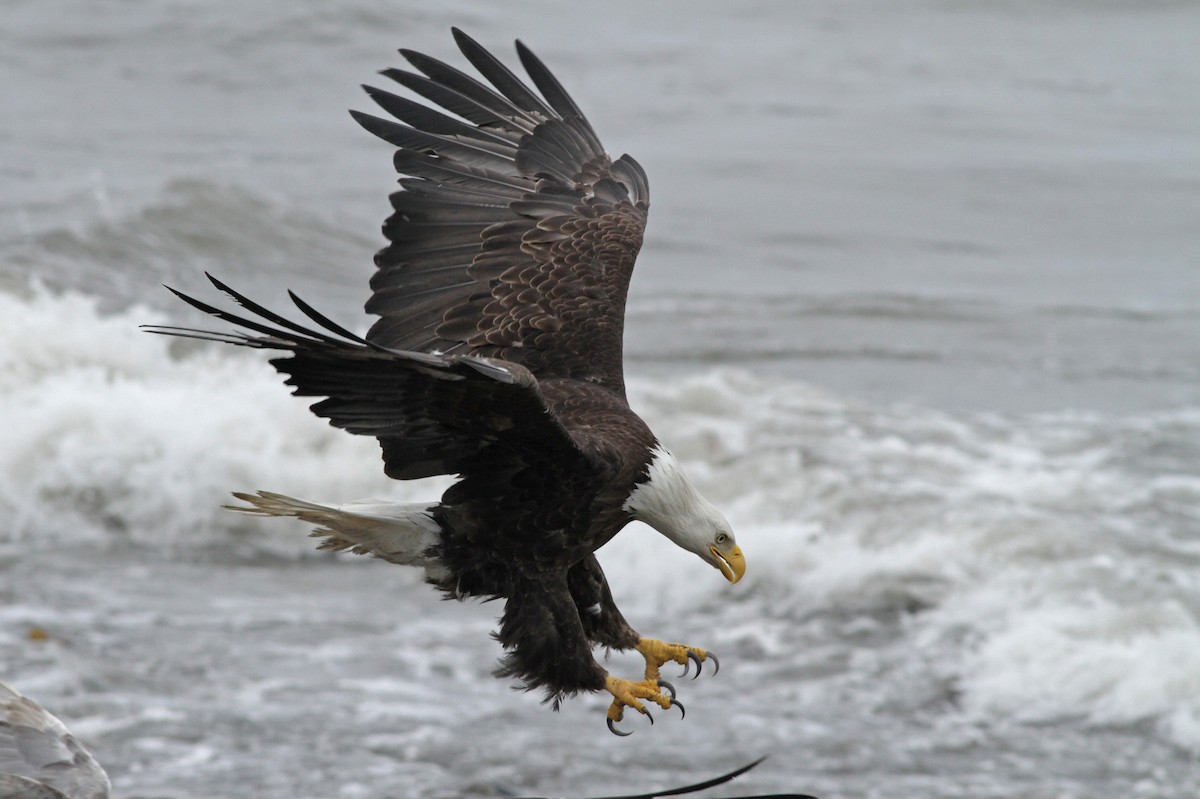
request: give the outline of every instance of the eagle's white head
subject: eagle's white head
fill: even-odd
[[[624,504],[624,509],[636,519],[651,526],[679,546],[694,553],[719,570],[732,584],[741,579],[746,569],[745,559],[735,540],[729,521],[706,499],[700,495],[673,455],[659,444],[652,451],[647,480],[637,485]]]

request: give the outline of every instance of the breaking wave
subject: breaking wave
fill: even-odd
[[[1044,724],[1069,719],[1096,725],[1149,724],[1171,742],[1200,749],[1200,503],[1200,479],[1190,467],[1200,456],[1200,408],[1122,416],[1076,413],[1006,416],[865,405],[792,381],[767,379],[735,370],[711,370],[679,381],[633,376],[630,399],[734,524],[751,568],[733,603],[701,561],[679,557],[669,543],[636,524],[601,552],[615,590],[632,613],[699,604],[709,622],[729,624],[745,652],[774,653],[772,658],[744,658],[763,677],[818,668],[823,649],[805,644],[814,636],[831,635],[852,650],[869,645],[878,666],[855,672],[888,683],[921,672],[927,688],[965,718],[1001,717]],[[122,544],[169,549],[178,557],[216,548],[249,555],[295,555],[311,548],[294,526],[259,522],[219,510],[230,490],[263,488],[318,499],[342,500],[371,495],[410,500],[434,498],[444,482],[396,483],[382,477],[375,442],[346,435],[315,419],[257,354],[170,340],[140,332],[138,324],[167,322],[160,313],[140,308],[104,315],[88,296],[36,290],[26,298],[0,293],[0,398],[7,429],[0,455],[0,549]]]

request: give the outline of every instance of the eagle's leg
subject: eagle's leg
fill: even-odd
[[[712,660],[715,674],[719,669],[719,662],[715,655],[703,649],[676,643],[668,643],[653,639],[641,638],[634,648],[642,655],[646,662],[645,677],[647,681],[660,680],[660,667],[670,660],[684,666],[683,676],[687,675],[692,661],[696,664],[696,674],[693,679],[699,676],[702,663]]]
[[[637,648],[642,639],[625,620],[617,608],[603,572],[594,556],[589,556],[573,565],[568,572],[568,585],[579,614],[580,620],[590,641],[611,649],[624,650]],[[675,700],[675,689],[667,681],[648,675],[640,681],[621,679],[606,673],[604,687],[614,698],[607,712],[607,721],[610,731],[623,736],[631,733],[618,731],[613,724],[623,719],[625,708],[631,708],[653,720],[642,700],[656,704],[665,709],[678,706],[682,714],[686,712],[683,705]]]
[[[669,643],[642,637],[625,621],[615,604],[604,574],[593,554],[573,565],[568,572],[568,585],[589,640],[612,649],[636,649],[645,659],[645,681],[654,685],[660,678],[660,667],[670,660],[684,666],[683,676],[689,672],[691,662],[696,664],[696,677],[700,674],[702,663],[712,660],[715,674],[719,669],[719,662],[714,654],[703,649],[676,643]]]

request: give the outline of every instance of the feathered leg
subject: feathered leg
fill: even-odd
[[[628,735],[618,731],[613,724],[622,720],[625,708],[630,706],[653,721],[641,699],[653,702],[665,709],[676,707],[686,714],[684,706],[676,700],[674,687],[660,676],[659,667],[668,660],[675,660],[686,665],[691,657],[698,664],[708,655],[702,650],[664,643],[641,637],[626,621],[617,608],[603,572],[593,555],[572,566],[568,573],[568,584],[582,624],[589,640],[607,647],[620,650],[635,649],[647,660],[644,679],[639,681],[627,680],[607,675],[604,687],[614,698],[607,715],[609,729],[619,735]]]

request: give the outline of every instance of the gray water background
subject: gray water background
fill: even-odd
[[[2,497],[11,525],[0,533],[0,675],[86,733],[121,793],[170,796],[398,796],[610,793],[676,783],[774,753],[743,788],[842,796],[1019,797],[1196,796],[1200,684],[1187,678],[1197,634],[1200,406],[1200,9],[1190,3],[781,3],[441,4],[26,3],[0,2],[0,291],[47,326],[7,337],[11,430]],[[494,608],[442,604],[409,577],[381,564],[309,558],[275,543],[300,532],[251,532],[213,510],[226,489],[261,487],[298,493],[332,471],[338,499],[384,490],[368,448],[342,452],[320,430],[298,444],[240,440],[244,399],[230,384],[166,366],[168,352],[111,341],[140,321],[197,322],[157,284],[202,291],[206,269],[261,299],[282,302],[287,287],[360,329],[370,260],[394,182],[388,147],[356,128],[343,109],[370,107],[357,88],[409,47],[454,60],[449,25],[459,25],[508,59],[519,36],[558,73],[613,153],[631,152],[651,176],[652,220],[631,295],[626,349],[636,400],[741,524],[754,577],[741,594],[722,589],[643,532],[612,558],[632,570],[618,597],[645,632],[710,644],[724,656],[721,676],[688,684],[688,715],[617,742],[601,726],[602,701],[582,698],[557,715],[492,679]],[[96,426],[157,442],[154,457],[120,452],[119,433],[57,447],[91,415]],[[270,371],[243,353],[219,353],[221,376]],[[91,297],[106,317],[48,299],[32,284]],[[99,386],[127,367],[144,394],[105,394]],[[181,448],[210,412],[227,437]],[[46,376],[76,374],[77,359],[97,364],[95,389]],[[37,343],[78,324],[61,351]],[[229,449],[234,466],[206,462],[208,449]],[[38,423],[49,431],[42,445],[20,435]],[[52,632],[45,646],[24,635],[34,624]],[[141,426],[158,405],[176,419]],[[300,437],[317,421],[285,422]],[[286,463],[260,463],[273,445]]]

